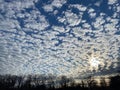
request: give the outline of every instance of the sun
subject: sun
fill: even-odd
[[[98,70],[99,64],[100,66],[100,60],[99,62],[98,58],[92,57],[89,61],[90,66],[90,70]]]
[[[91,57],[90,64],[92,67],[97,67],[100,63],[97,59],[93,57],[92,59]]]
[[[106,65],[105,64],[104,62],[105,62],[101,55],[99,53],[95,53],[93,52],[88,58],[88,63],[89,67],[88,65],[90,71],[94,71],[99,72],[99,70],[104,69],[102,68]]]

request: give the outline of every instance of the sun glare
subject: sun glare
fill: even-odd
[[[91,57],[90,63],[91,67],[98,67],[98,66],[100,63],[97,59],[93,57],[92,59]]]

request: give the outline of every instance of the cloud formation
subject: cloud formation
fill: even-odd
[[[119,12],[120,12],[119,5],[119,0],[108,0],[107,4],[108,8],[107,7],[108,11],[102,11],[101,7],[103,2],[97,2],[98,10],[93,7],[97,3],[93,3],[93,5],[86,6],[81,4],[67,4],[67,0],[55,0],[45,3],[38,0],[1,0],[0,5],[0,63],[0,74],[13,74],[17,75],[32,74],[52,74],[57,75],[78,76],[76,75],[84,76],[90,74],[104,71],[102,70],[108,71],[113,69],[118,70],[120,54],[120,39]],[[97,68],[91,67],[90,62],[91,56],[97,59],[100,63]],[[62,8],[66,6],[66,9]]]

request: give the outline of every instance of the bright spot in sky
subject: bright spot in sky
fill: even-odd
[[[95,58],[92,58],[90,61],[91,68],[92,67],[99,67],[97,66],[101,63]]]

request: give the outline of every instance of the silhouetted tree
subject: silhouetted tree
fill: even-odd
[[[65,76],[57,77],[50,75],[52,76],[45,76],[41,75],[37,76],[39,75],[34,76],[30,75],[26,76],[22,76],[6,75],[0,75],[0,90],[27,90],[25,89],[30,90],[35,90],[33,89],[40,90],[71,90],[69,89],[76,90],[120,90],[120,76],[118,75],[119,76],[110,77],[110,87],[108,86],[106,82],[106,78],[105,77],[101,77],[100,82],[101,80],[101,87],[98,87],[97,84],[96,80],[92,77],[91,76],[86,79],[83,79],[80,84],[75,83],[74,79],[73,78],[69,78]],[[58,86],[57,87],[57,88],[54,87]]]
[[[69,86],[75,87],[76,83],[75,85],[75,80],[72,78],[70,78],[69,82]]]
[[[117,90],[120,90],[120,76],[114,76],[116,77],[111,77],[110,80],[110,87]]]
[[[81,87],[84,88],[85,86],[84,80],[82,80],[81,83]]]
[[[101,77],[100,79],[100,83],[101,87],[106,87],[107,85],[105,79],[105,77]]]
[[[62,87],[66,87],[67,85],[67,77],[66,76],[62,76],[61,78],[61,82],[60,83]]]
[[[97,86],[97,82],[90,76],[89,78],[88,76],[87,83],[88,88],[91,88],[89,89],[96,87]]]

